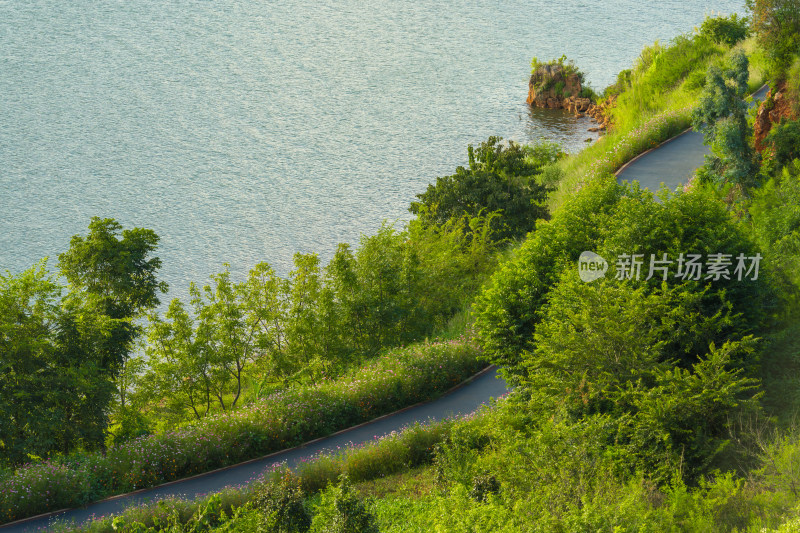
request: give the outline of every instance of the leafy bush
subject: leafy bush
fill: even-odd
[[[464,216],[473,217],[483,213],[502,212],[498,220],[500,224],[494,231],[498,240],[521,237],[533,229],[538,219],[547,218],[548,213],[542,202],[546,199],[547,189],[532,177],[541,172],[542,167],[555,161],[561,155],[556,145],[546,143],[530,148],[522,147],[512,142],[504,147],[499,137],[491,137],[476,149],[469,147],[469,168],[458,167],[455,175],[437,178],[436,183],[429,186],[425,193],[418,195],[419,201],[412,202],[409,211],[417,216],[424,225],[445,225],[448,221]]]
[[[480,503],[486,502],[490,494],[498,494],[500,490],[500,485],[495,476],[487,472],[483,472],[474,477],[472,483],[472,487],[469,494],[471,498]]]
[[[586,187],[527,239],[511,259],[500,267],[479,297],[475,307],[477,334],[487,356],[510,372],[525,374],[521,364],[524,352],[532,346],[536,329],[542,318],[542,309],[564,271],[573,267],[584,250],[595,250],[602,255],[613,258],[621,254],[641,253],[645,257],[667,253],[673,260],[689,250],[710,255],[724,249],[738,249],[749,257],[755,255],[755,249],[722,206],[710,195],[701,191],[681,194],[657,201],[652,194],[629,185],[618,185],[609,178]],[[768,287],[757,281],[744,283],[722,279],[709,292],[703,292],[702,284],[687,286],[686,290],[703,294],[702,317],[713,317],[728,305],[719,299],[722,294],[732,302],[733,312],[745,314],[734,322],[743,334],[765,317],[763,307],[770,299]],[[686,352],[704,350],[710,342],[723,342],[728,333],[721,332],[711,337],[696,337],[703,342],[683,346]],[[652,280],[648,292],[657,286]],[[672,278],[670,284],[680,282]]]
[[[311,518],[304,504],[304,495],[300,483],[300,479],[286,470],[279,478],[277,482],[263,484],[254,499],[254,505],[262,514],[262,526],[268,531],[278,533],[303,533],[311,527]]]
[[[796,159],[771,178],[760,188],[754,191],[753,198],[749,211],[752,218],[752,229],[756,240],[765,252],[764,260],[768,268],[768,272],[772,272],[782,289],[779,294],[784,300],[797,302],[797,290],[800,285],[800,207],[800,159]]]
[[[740,17],[735,13],[728,17],[721,16],[717,17],[706,17],[700,28],[700,34],[708,38],[712,41],[718,44],[724,44],[728,46],[733,46],[747,37],[749,32],[749,19],[746,17]]]
[[[527,348],[540,318],[539,310],[563,269],[577,260],[582,251],[594,249],[607,222],[609,213],[624,192],[609,180],[592,185],[570,200],[550,222],[541,225],[514,253],[511,259],[500,266],[476,301],[475,306],[477,335],[487,357],[502,367],[507,374],[520,372],[521,353]],[[516,380],[508,374],[507,379]]]
[[[339,484],[329,486],[322,494],[320,504],[317,506],[311,529],[312,533],[378,533],[378,529],[374,518],[366,509],[363,503],[353,490],[348,477],[344,475],[339,478]]]
[[[773,126],[765,139],[765,145],[768,150],[765,155],[765,166],[764,171],[768,174],[773,175],[778,171],[795,159],[800,159],[800,120],[788,120],[784,117],[779,124]]]

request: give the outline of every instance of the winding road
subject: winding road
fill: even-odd
[[[277,463],[285,461],[290,468],[302,460],[323,451],[335,451],[347,446],[368,442],[414,423],[465,415],[473,412],[492,398],[497,398],[510,391],[504,381],[497,376],[497,368],[490,367],[457,388],[435,400],[410,407],[298,447],[286,450],[258,459],[146,490],[119,496],[91,504],[86,507],[20,521],[0,527],[2,533],[16,533],[47,530],[56,521],[73,521],[77,526],[95,517],[118,513],[131,506],[175,496],[190,499],[206,494],[220,491],[226,487],[244,485],[258,477],[267,469]]]
[[[703,165],[705,155],[710,154],[709,147],[703,144],[703,137],[701,133],[689,129],[629,161],[615,173],[618,182],[637,180],[642,187],[655,192],[662,184],[673,191],[679,186],[687,182],[697,168]],[[765,85],[751,95],[753,99],[751,106],[763,100],[769,88]]]

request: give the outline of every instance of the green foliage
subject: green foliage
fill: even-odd
[[[59,314],[58,301],[61,290],[47,273],[43,263],[16,276],[0,274],[0,448],[2,452],[2,463],[21,463],[29,459],[28,454],[46,456],[58,445],[58,436],[63,430],[62,426],[64,417],[56,400],[69,402],[67,392],[56,388],[66,376],[62,373],[57,355],[58,346],[54,336]]]
[[[311,531],[315,533],[375,533],[379,531],[373,516],[369,513],[363,503],[352,488],[348,476],[342,475],[337,485],[332,485],[322,493],[322,497],[313,520]]]
[[[598,97],[597,93],[590,87],[586,86],[587,87],[583,87],[578,95],[581,98],[588,98],[593,101],[597,101]],[[568,96],[570,95],[565,95]]]
[[[115,319],[134,317],[143,311],[159,305],[158,292],[166,292],[167,284],[157,280],[156,274],[161,265],[160,259],[149,256],[156,250],[159,238],[152,230],[137,228],[122,231],[122,226],[113,219],[100,219],[94,216],[89,225],[89,233],[85,238],[78,235],[72,237],[69,251],[59,255],[59,269],[71,286],[96,298],[104,313]]]
[[[764,141],[767,151],[763,154],[765,158],[763,165],[763,171],[769,175],[774,175],[793,160],[800,159],[800,120],[788,120],[784,117],[779,124],[773,125]]]
[[[261,388],[299,383],[312,383],[336,375],[362,358],[372,357],[388,346],[403,345],[424,337],[445,326],[450,317],[463,309],[496,263],[496,243],[492,237],[492,222],[497,215],[455,218],[442,225],[427,226],[414,220],[404,232],[384,224],[375,236],[363,236],[357,250],[341,244],[329,264],[322,270],[316,255],[295,254],[295,266],[286,280],[277,276],[269,265],[262,263],[252,269],[246,281],[233,282],[227,271],[212,277],[212,285],[190,287],[192,314],[176,299],[163,316],[151,315],[146,350],[149,370],[140,377],[132,376],[141,396],[147,396],[148,409],[176,423],[189,415],[197,420],[218,409],[223,411],[238,405],[246,379],[255,379]]]
[[[760,279],[696,281],[658,275],[647,281],[643,271],[639,282],[606,278],[589,284],[579,281],[575,264],[581,251],[594,250],[611,263],[621,254],[676,258],[683,253],[713,254],[718,250],[753,257],[756,249],[721,203],[703,190],[675,195],[663,194],[659,203],[650,193],[609,182],[584,189],[521,246],[514,257],[499,269],[476,303],[478,336],[490,361],[503,364],[516,383],[536,399],[530,407],[540,418],[557,411],[575,424],[587,417],[608,416],[615,429],[617,446],[630,441],[630,449],[623,446],[621,463],[640,469],[664,484],[681,461],[687,481],[703,475],[724,448],[728,418],[747,395],[756,364],[751,340],[745,337],[765,321],[771,301],[770,284]],[[653,419],[652,409],[665,416],[668,398],[675,398],[675,413],[686,413],[686,418]],[[623,392],[638,397],[642,402],[625,399]]]
[[[746,0],[746,5],[752,15],[751,26],[756,35],[760,45],[765,49],[770,62],[773,73],[779,77],[782,72],[791,63],[792,55],[797,53],[800,46],[800,2],[796,0]]]
[[[719,250],[735,249],[748,256],[755,256],[755,249],[722,206],[702,191],[672,196],[659,203],[649,193],[618,185],[610,181],[589,186],[571,199],[548,223],[542,225],[495,274],[475,303],[477,335],[488,358],[516,376],[524,375],[523,354],[531,349],[537,327],[543,316],[542,309],[564,271],[573,268],[583,250],[596,250],[603,256],[613,258],[621,254],[641,253],[645,258],[666,253],[674,260],[682,253],[715,253]],[[696,293],[701,300],[696,304],[701,318],[714,320],[719,330],[711,336],[713,329],[688,327],[679,341],[676,334],[669,357],[683,359],[706,349],[710,342],[722,343],[733,331],[745,334],[764,318],[765,306],[770,305],[770,291],[762,282],[742,282],[721,280],[708,292],[702,286],[694,281],[681,290]],[[648,292],[659,286],[655,280],[650,280]],[[739,313],[744,314],[730,323],[729,318]],[[733,312],[724,311],[730,304]],[[669,284],[681,283],[673,278]]]
[[[178,299],[173,300],[163,318],[156,314],[151,314],[146,351],[149,370],[142,380],[154,398],[167,398],[166,412],[178,420],[188,408],[198,420],[210,411],[212,402],[217,402],[222,410],[235,407],[241,395],[244,371],[255,357],[255,352],[259,344],[262,322],[244,304],[255,295],[248,294],[248,289],[257,288],[255,281],[238,283],[232,282],[226,265],[225,271],[212,277],[214,285],[206,285],[201,289],[193,284],[189,287],[194,318],[187,311]],[[255,278],[260,270],[256,270],[250,277]],[[227,404],[226,397],[232,397]]]
[[[152,486],[266,455],[366,421],[408,405],[431,399],[481,369],[476,347],[460,339],[443,343],[425,343],[391,351],[386,356],[335,381],[323,380],[315,386],[299,387],[277,393],[253,405],[216,416],[210,416],[185,427],[123,443],[108,449],[106,453],[73,454],[57,461],[38,461],[0,475],[0,520],[9,521],[57,509],[77,506],[112,495]],[[411,445],[403,457],[406,462],[421,461],[430,453]]]
[[[611,210],[623,193],[622,189],[607,181],[592,185],[570,200],[565,207],[559,210],[551,221],[540,226],[514,253],[513,257],[499,267],[476,301],[475,306],[477,336],[488,358],[502,367],[508,373],[520,373],[521,352],[528,346],[540,317],[538,312],[563,269],[575,261],[583,250],[595,249]]]
[[[728,17],[723,16],[713,17],[707,16],[700,27],[700,34],[706,37],[717,44],[724,44],[731,47],[743,40],[748,36],[749,30],[749,19],[746,17],[740,17],[735,13]]]
[[[88,237],[74,236],[68,251],[60,256],[61,272],[69,283],[67,294],[62,297],[62,290],[46,272],[44,263],[17,276],[0,276],[0,401],[3,405],[0,438],[4,462],[18,464],[37,457],[47,457],[55,453],[68,453],[80,447],[92,449],[104,446],[109,412],[117,392],[116,383],[140,330],[134,321],[158,302],[157,293],[167,288],[155,276],[161,261],[150,257],[159,239],[152,231],[137,228],[120,232],[121,226],[112,219],[93,218]]]
[[[604,98],[617,95],[626,91],[631,85],[631,81],[632,69],[624,69],[617,74],[616,82],[603,89],[602,96]]]
[[[437,178],[436,183],[429,186],[425,193],[418,195],[419,201],[411,203],[409,211],[417,216],[426,225],[443,225],[453,218],[458,219],[465,215],[471,218],[483,213],[503,212],[498,221],[501,225],[495,229],[495,235],[498,240],[521,237],[534,228],[537,220],[549,216],[543,204],[548,190],[533,178],[547,164],[554,162],[561,155],[556,145],[545,143],[532,147],[524,147],[512,142],[504,147],[499,137],[491,137],[476,149],[469,147],[469,168],[458,167],[454,175]]]
[[[632,379],[622,388],[609,394],[617,408],[627,412],[622,416],[619,440],[624,443],[630,458],[627,462],[632,467],[637,467],[662,484],[668,482],[677,469],[686,481],[695,482],[709,472],[715,460],[727,445],[729,422],[742,400],[753,410],[756,404],[745,395],[757,386],[758,381],[741,376],[741,370],[730,370],[733,361],[745,359],[754,353],[754,342],[747,336],[741,342],[729,342],[717,350],[712,344],[709,354],[690,369],[664,368],[640,375],[636,382]]]
[[[551,60],[546,62],[542,62],[537,58],[533,56],[531,63],[531,73],[533,74],[543,67],[558,67],[562,72],[564,77],[568,77],[572,75],[578,75],[581,83],[584,81],[584,75],[575,64],[573,60],[569,60],[566,55],[562,55],[560,58]]]
[[[752,218],[752,228],[755,239],[765,252],[765,262],[782,289],[779,293],[783,299],[789,302],[797,302],[797,291],[800,286],[800,206],[800,160],[794,160],[754,192],[749,211]]]
[[[262,527],[271,532],[278,533],[303,533],[311,527],[311,517],[303,502],[304,497],[299,478],[287,470],[277,477],[273,476],[274,481],[265,483],[257,490],[254,500],[255,507],[262,513]]]
[[[456,425],[443,441],[434,447],[434,453],[435,479],[438,484],[456,483],[473,488],[477,479],[491,474],[476,471],[475,464],[480,452],[488,445],[488,438],[481,427],[476,425],[463,424]]]
[[[713,65],[707,71],[706,83],[698,106],[692,114],[693,127],[703,133],[706,144],[710,145],[713,156],[706,156],[706,165],[698,175],[704,180],[739,186],[744,191],[755,184],[758,166],[755,153],[749,142],[750,129],[747,122],[747,103],[743,100],[747,93],[749,76],[747,56],[740,50],[731,55],[729,65],[722,70]]]
[[[500,490],[500,485],[495,476],[486,472],[477,475],[473,478],[472,487],[469,494],[471,498],[480,503],[485,503],[488,499],[490,494],[498,494]]]

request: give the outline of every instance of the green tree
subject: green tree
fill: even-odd
[[[375,355],[382,347],[396,345],[418,337],[424,325],[419,316],[420,309],[416,300],[421,274],[419,257],[409,244],[407,234],[384,224],[375,236],[362,236],[360,245],[355,254],[345,245],[340,246],[327,269],[332,287],[341,306],[345,330],[351,335],[357,352],[364,355]]]
[[[290,282],[287,329],[288,348],[294,371],[305,375],[313,382],[324,372],[328,362],[322,358],[320,342],[322,333],[322,327],[319,317],[320,294],[322,290],[318,255],[314,254],[304,254],[296,253],[294,257],[294,268],[290,273]]]
[[[68,284],[66,295],[46,273],[43,263],[17,277],[3,276],[0,285],[0,371],[4,379],[0,402],[6,405],[2,445],[10,462],[21,462],[30,454],[45,456],[55,452],[67,453],[80,447],[91,449],[103,446],[115,397],[124,398],[117,380],[141,330],[135,321],[158,303],[158,292],[166,290],[166,285],[155,278],[161,261],[152,256],[159,239],[152,231],[139,228],[125,230],[114,220],[93,218],[86,237],[73,237],[68,251],[58,257],[60,269]]]
[[[156,274],[161,265],[160,259],[152,256],[157,248],[159,238],[152,230],[137,228],[126,230],[115,220],[92,217],[87,237],[73,236],[68,251],[59,255],[59,270],[68,282],[69,291],[62,303],[57,339],[62,365],[69,369],[64,387],[71,391],[74,401],[66,404],[64,450],[71,449],[80,443],[89,448],[103,446],[111,405],[118,392],[115,382],[142,329],[137,322],[146,312],[159,304],[158,293],[167,291],[167,283],[158,281]]]
[[[262,262],[255,266],[248,275],[244,303],[248,321],[255,329],[256,358],[264,374],[262,378],[262,386],[271,381],[285,381],[286,377],[292,373],[292,366],[289,358],[287,329],[288,323],[290,285],[288,280],[280,278],[268,264]]]
[[[505,146],[499,137],[491,137],[476,149],[470,145],[468,149],[469,159],[469,168],[458,167],[454,175],[437,178],[436,183],[429,186],[425,193],[418,195],[419,201],[411,203],[409,211],[418,216],[423,223],[442,225],[452,218],[458,219],[465,215],[471,218],[477,216],[482,212],[503,212],[496,230],[496,239],[520,238],[533,229],[537,220],[549,217],[545,204],[548,189],[536,181],[535,176],[541,172],[542,167],[555,161],[560,155],[557,145],[545,144],[534,147],[524,147],[512,142]]]
[[[259,332],[258,324],[249,319],[246,307],[247,284],[243,282],[237,283],[231,280],[227,263],[223,272],[211,276],[213,284],[206,284],[201,290],[193,283],[189,288],[197,324],[195,333],[201,359],[208,362],[208,374],[213,394],[223,410],[235,407],[241,397],[245,370],[256,356],[256,338]],[[233,396],[226,402],[226,398],[229,394]]]
[[[758,38],[759,42],[766,51],[774,69],[779,73],[788,66],[792,56],[800,51],[800,0],[746,0],[746,5],[752,14],[752,27]]]
[[[714,42],[718,44],[724,44],[728,46],[733,46],[748,36],[749,30],[749,19],[746,17],[740,17],[735,13],[728,17],[721,16],[715,17],[711,17],[707,16],[703,22],[700,29],[700,34],[707,37]]]
[[[47,274],[44,261],[38,265],[16,276],[0,274],[0,452],[1,462],[17,463],[24,462],[31,455],[47,456],[57,445],[57,436],[61,432],[62,418],[60,407],[64,391],[54,388],[60,379],[59,370],[54,363],[57,347],[53,339],[58,325],[60,287]]]
[[[156,314],[150,316],[146,352],[149,370],[145,378],[140,381],[139,385],[150,389],[153,398],[163,399],[166,409],[175,417],[181,419],[186,410],[191,410],[195,418],[199,419],[210,411],[212,403],[212,393],[221,389],[212,382],[211,362],[196,335],[194,322],[180,300],[174,298],[163,318]]]
[[[93,217],[89,225],[89,234],[85,237],[76,235],[71,238],[69,251],[59,255],[59,269],[74,290],[84,291],[94,299],[105,314],[114,319],[129,319],[140,316],[142,312],[159,305],[158,292],[167,292],[167,283],[158,280],[156,274],[161,265],[161,259],[149,256],[157,249],[159,238],[152,230],[137,228],[126,230],[115,220]]]
[[[748,60],[743,51],[737,50],[731,55],[729,65],[722,69],[714,65],[709,66],[705,85],[697,107],[692,113],[693,127],[704,134],[705,143],[711,146],[712,156],[706,156],[706,165],[698,172],[702,179],[738,186],[743,189],[754,186],[758,167],[755,152],[749,141],[750,129],[747,122],[747,104],[744,100],[748,89]]]

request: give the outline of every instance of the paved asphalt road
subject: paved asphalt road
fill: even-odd
[[[648,152],[632,161],[617,172],[617,182],[638,180],[642,187],[654,191],[658,190],[662,183],[673,192],[679,185],[686,183],[696,169],[705,164],[704,156],[711,153],[709,148],[703,144],[703,138],[701,133],[691,130],[667,141],[655,149]],[[768,88],[764,86],[753,94],[754,101],[760,101],[765,98]]]
[[[336,450],[340,447],[371,441],[378,436],[382,436],[414,423],[472,413],[491,398],[498,398],[509,391],[504,381],[498,377],[494,368],[470,383],[434,401],[414,407],[304,446],[285,451],[262,459],[146,491],[92,504],[84,508],[66,511],[53,518],[43,518],[0,528],[1,533],[37,531],[47,530],[52,520],[73,520],[77,523],[82,523],[92,517],[118,513],[130,506],[149,501],[159,500],[171,496],[178,496],[190,499],[199,495],[216,492],[228,486],[238,486],[248,483],[272,465],[285,461],[291,468],[301,460],[324,450]]]

